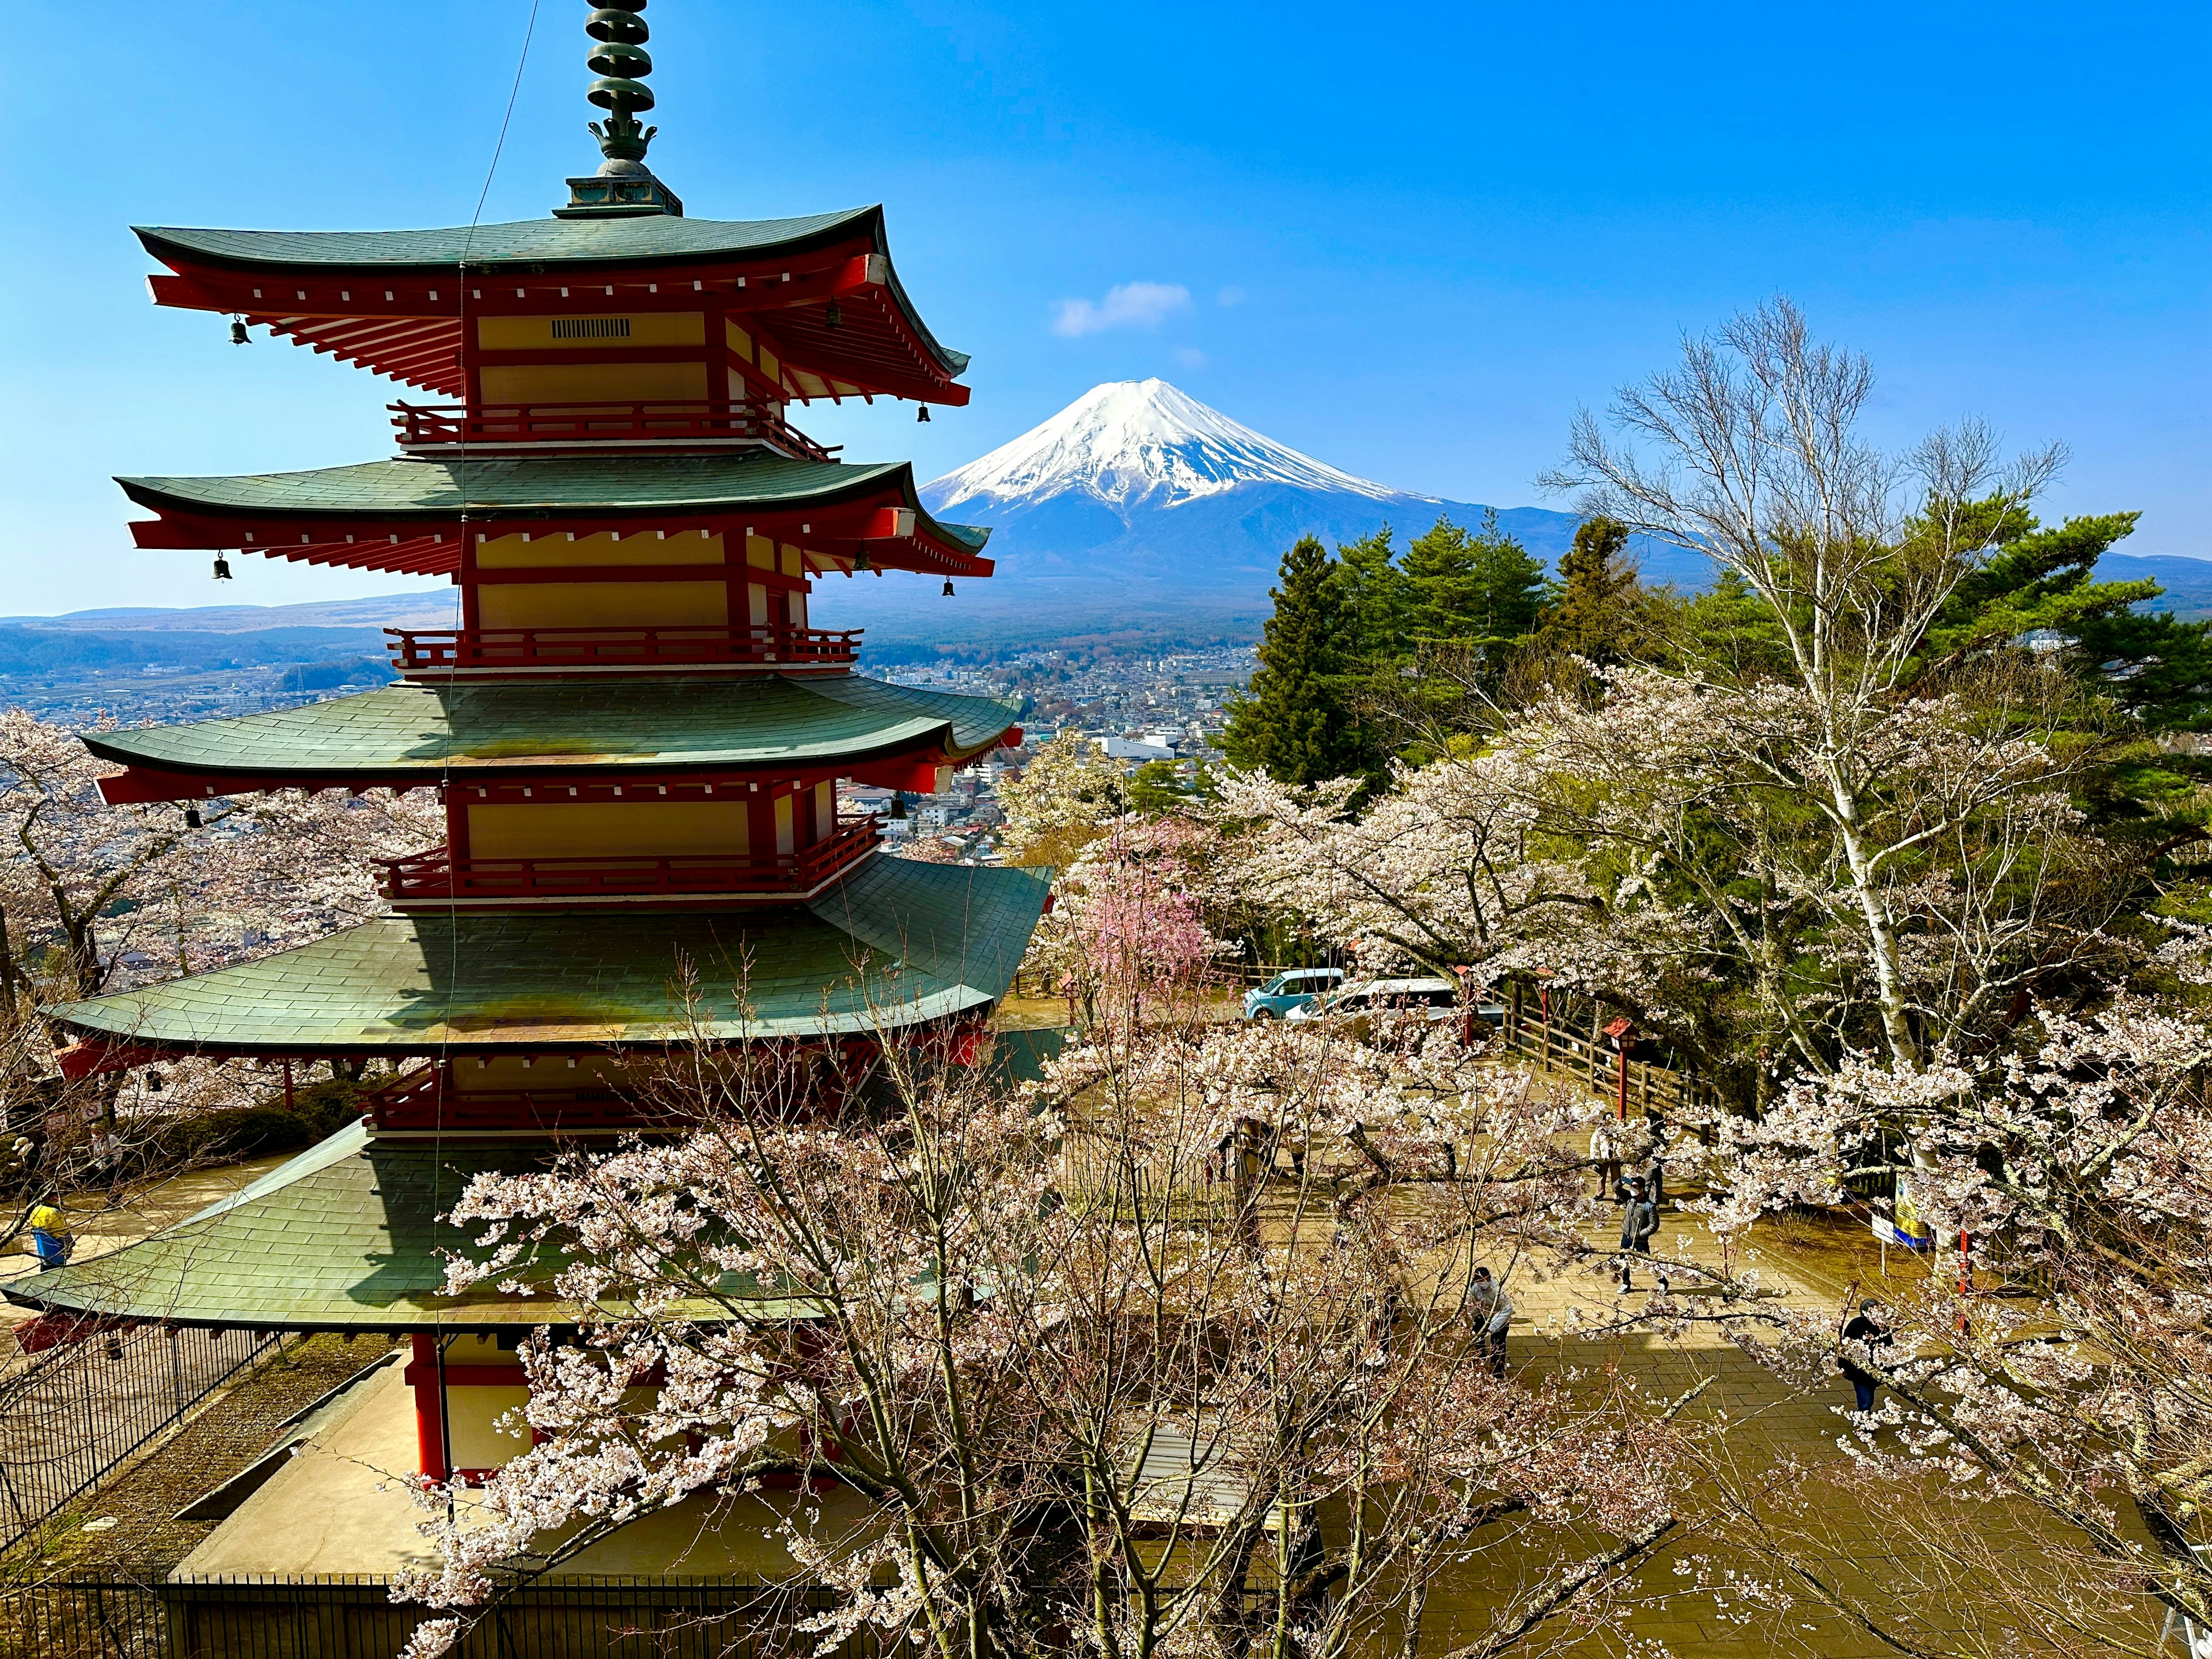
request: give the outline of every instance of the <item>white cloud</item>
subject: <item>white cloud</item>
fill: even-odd
[[[1221,289],[1218,296],[1218,303],[1224,307],[1233,307],[1244,302],[1249,296],[1243,289],[1234,286],[1227,286]]]
[[[1174,355],[1179,364],[1188,368],[1203,367],[1208,360],[1203,351],[1187,346],[1177,348]]]
[[[1135,282],[1113,286],[1102,301],[1095,303],[1085,298],[1060,301],[1053,331],[1065,337],[1076,337],[1120,326],[1155,327],[1170,314],[1188,308],[1192,301],[1188,289],[1181,284]]]

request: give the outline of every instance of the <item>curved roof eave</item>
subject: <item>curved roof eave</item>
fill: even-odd
[[[640,676],[615,689],[594,684],[580,706],[578,688],[545,681],[489,681],[435,685],[406,682],[303,707],[168,726],[81,734],[88,751],[104,761],[166,773],[276,780],[343,776],[364,785],[418,785],[438,777],[504,778],[625,772],[639,775],[859,764],[929,751],[959,759],[993,747],[1017,721],[1016,706],[1003,700],[925,690],[848,674],[789,679],[776,675],[702,685],[682,677]]]
[[[478,270],[490,275],[520,266],[550,271],[617,267],[663,270],[710,259],[761,260],[811,252],[863,234],[890,265],[887,288],[916,339],[951,380],[964,374],[973,358],[943,344],[930,330],[899,277],[890,251],[884,210],[880,204],[825,214],[763,221],[715,221],[653,215],[602,220],[535,220],[410,231],[256,231],[206,228],[132,226],[146,252],[174,269],[195,265],[236,271],[270,270],[327,275],[356,268],[391,274]]]
[[[734,456],[623,456],[613,462],[573,457],[491,458],[458,461],[398,458],[335,467],[256,475],[116,475],[114,480],[133,502],[154,511],[215,512],[275,517],[380,518],[527,517],[563,513],[634,513],[799,508],[839,504],[878,489],[896,489],[908,505],[921,507],[911,463],[822,463],[741,454]],[[733,488],[753,472],[771,484],[788,479],[793,488],[747,490]],[[703,475],[703,484],[689,489],[663,480],[688,471]],[[574,481],[567,490],[506,487]],[[441,492],[434,483],[441,474],[450,481]]]

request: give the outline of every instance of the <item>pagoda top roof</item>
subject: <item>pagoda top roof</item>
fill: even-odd
[[[322,270],[372,267],[386,270],[471,269],[493,274],[507,264],[576,264],[690,262],[715,258],[763,258],[816,250],[866,234],[883,234],[884,211],[879,204],[823,214],[756,221],[716,221],[663,216],[575,220],[543,218],[471,227],[383,231],[282,231],[133,226],[143,246],[159,258],[175,253],[185,261],[242,269]]]
[[[303,778],[344,780],[360,786],[478,782],[553,775],[697,771],[857,763],[921,752],[952,763],[996,745],[1015,723],[1017,703],[898,686],[848,672],[789,677],[626,676],[618,683],[593,679],[406,683],[300,708],[166,727],[85,734],[86,745],[99,758],[165,773],[219,775],[228,787],[278,787]]]
[[[132,229],[150,254],[180,272],[290,273],[304,280],[362,270],[393,279],[405,274],[475,273],[489,277],[589,273],[610,277],[626,269],[664,272],[702,266],[765,266],[860,242],[883,258],[883,284],[917,340],[947,376],[958,376],[969,366],[969,356],[945,346],[930,332],[890,264],[884,209],[878,204],[823,214],[757,221],[710,221],[657,214],[609,218],[548,218],[468,227],[386,231],[280,231],[139,226]]]
[[[896,491],[919,508],[910,463],[816,463],[755,448],[724,453],[678,455],[625,453],[617,457],[422,459],[404,457],[307,471],[252,475],[118,477],[117,482],[135,502],[159,510],[284,514],[348,514],[379,518],[532,517],[575,512],[699,512],[827,506]],[[988,541],[988,529],[943,524],[922,514],[923,523],[951,541],[974,551]]]
[[[250,963],[45,1010],[48,1018],[83,1036],[165,1050],[243,1055],[454,1055],[665,1047],[700,1036],[713,1042],[865,1036],[983,1010],[1004,997],[1043,908],[1049,872],[931,864],[878,854],[805,903],[768,909],[648,914],[606,910],[422,913],[382,918]]]

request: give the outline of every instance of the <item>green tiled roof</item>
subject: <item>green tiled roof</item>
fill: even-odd
[[[960,758],[993,744],[1015,723],[1016,703],[928,691],[843,673],[790,678],[775,675],[404,684],[296,708],[191,724],[86,735],[87,748],[103,759],[166,770],[271,776],[341,775],[365,785],[571,772],[580,768],[656,771],[854,762],[933,746]]]
[[[134,501],[150,508],[284,514],[347,514],[387,520],[418,514],[447,522],[465,511],[472,517],[537,517],[565,512],[707,511],[827,506],[893,489],[920,514],[921,527],[936,529],[960,544],[979,550],[990,533],[986,528],[940,525],[921,509],[909,463],[821,463],[787,458],[757,448],[721,454],[451,460],[397,458],[350,465],[275,474],[206,477],[123,477],[116,480]]]
[[[869,235],[878,252],[890,252],[880,205],[830,213],[774,220],[725,222],[655,215],[611,219],[540,219],[472,227],[393,231],[272,231],[154,227],[134,227],[143,246],[157,258],[255,270],[295,270],[307,274],[372,268],[389,272],[468,269],[492,276],[517,265],[603,267],[609,264],[666,265],[718,258],[766,258]],[[920,336],[952,375],[963,372],[970,359],[939,343],[928,333],[894,274],[890,287]]]
[[[453,268],[465,258],[470,266],[490,271],[504,263],[582,263],[691,259],[716,255],[757,256],[802,249],[866,232],[881,219],[881,208],[872,206],[793,218],[728,222],[661,216],[596,220],[538,219],[467,227],[385,231],[283,231],[155,227],[133,228],[150,252],[177,252],[189,259],[252,268]]]
[[[1002,998],[1043,908],[1046,872],[933,865],[878,854],[806,904],[746,910],[646,912],[623,908],[414,915],[381,919],[258,961],[47,1010],[50,1017],[79,1033],[161,1047],[240,1054],[422,1054],[659,1044],[680,1038],[694,1018],[716,1041],[860,1033],[977,1010]],[[687,1006],[676,985],[685,967],[696,975],[695,1002]]]
[[[454,1145],[373,1139],[357,1122],[235,1195],[163,1233],[110,1255],[14,1281],[8,1297],[22,1305],[212,1326],[296,1329],[474,1329],[560,1322],[568,1311],[551,1297],[504,1295],[488,1286],[454,1297],[441,1294],[445,1250],[467,1252],[474,1230],[441,1224],[471,1176],[520,1170],[544,1161],[544,1146]],[[727,1294],[758,1296],[752,1285],[734,1279],[723,1286]],[[805,1311],[763,1303],[763,1311]]]

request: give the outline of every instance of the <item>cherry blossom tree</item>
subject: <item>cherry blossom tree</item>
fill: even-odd
[[[1741,1237],[1759,1215],[1789,1205],[1838,1203],[1849,1180],[1886,1179],[1932,1234],[1928,1268],[1893,1279],[1883,1293],[1884,1344],[1842,1341],[1834,1316],[1742,1304],[1712,1315],[1777,1370],[1808,1376],[1843,1356],[1878,1376],[1891,1395],[1877,1412],[1854,1418],[1844,1439],[1860,1486],[1887,1482],[1899,1491],[1900,1524],[1918,1528],[1954,1577],[1952,1595],[1980,1597],[1993,1629],[2035,1627],[2054,1651],[2111,1650],[2110,1608],[2138,1595],[2212,1626],[2212,1567],[2196,1552],[2212,1539],[2212,1401],[2204,1271],[2212,1244],[2211,1018],[2174,1000],[2115,989],[2090,1013],[2038,1007],[2026,1024],[2033,1037],[2003,1052],[1936,1052],[1913,1070],[1872,1053],[1793,1085],[1760,1120],[1724,1119],[1724,1188],[1703,1206],[1717,1230]],[[2020,1609],[2005,1563],[1964,1541],[1995,1526],[2007,1507],[2033,1512],[2075,1594]],[[1875,1616],[1862,1592],[1853,1616]]]
[[[1652,659],[1613,666],[1424,744],[1432,763],[1398,772],[1390,790],[1356,819],[1348,784],[1301,796],[1258,777],[1224,784],[1218,823],[1244,829],[1240,885],[1352,949],[1483,975],[1537,975],[1626,1013],[1751,1107],[1784,1073],[1826,1070],[1871,1042],[1909,1071],[1937,1048],[2001,1039],[2033,1000],[2116,969],[2128,950],[2112,924],[2140,891],[2142,857],[2092,835],[2069,794],[2100,750],[2099,719],[2079,679],[2021,641],[1990,636],[1930,665],[1929,630],[2058,460],[2055,450],[2000,468],[1985,431],[1939,432],[1902,455],[1875,447],[1859,429],[1873,380],[1863,359],[1814,343],[1796,311],[1780,301],[1685,345],[1681,365],[1620,394],[1611,436],[1585,415],[1553,484],[1578,489],[1586,509],[1705,554],[1739,585],[1742,624],[1729,637],[1646,641]]]
[[[433,793],[280,792],[194,803],[195,828],[178,805],[109,806],[98,793],[97,779],[107,769],[85,749],[75,732],[11,709],[0,712],[0,1000],[16,1009],[205,969],[301,942],[381,911],[374,860],[421,850],[441,837],[442,815]]]
[[[1124,815],[1128,810],[1127,781],[1120,765],[1107,758],[1091,741],[1074,731],[1064,731],[1042,745],[1017,776],[1000,782],[997,795],[1006,816],[1004,839],[1011,863],[1069,865],[1103,825]]]
[[[1054,904],[1032,937],[1027,965],[1048,978],[1069,1000],[1073,1018],[1087,1026],[1103,1018],[1133,1024],[1150,1017],[1195,1018],[1215,967],[1235,949],[1211,932],[1201,895],[1206,884],[1201,869],[1212,839],[1200,826],[1182,819],[1123,817],[1097,827],[1072,864],[1054,882]]]
[[[479,1230],[448,1285],[551,1291],[574,1305],[574,1334],[543,1331],[524,1346],[530,1445],[473,1497],[422,1489],[441,1565],[406,1588],[447,1614],[422,1629],[417,1652],[438,1651],[518,1572],[550,1568],[645,1514],[690,1502],[706,1525],[770,1526],[805,1582],[830,1588],[835,1605],[805,1626],[824,1644],[866,1627],[951,1659],[1007,1651],[1245,1656],[1437,1650],[1460,1659],[1542,1649],[1562,1630],[1605,1622],[1644,1596],[1635,1570],[1699,1524],[1683,1447],[1714,1425],[1570,1364],[1524,1379],[1469,1362],[1460,1302],[1471,1261],[1570,1264],[1586,1256],[1583,1160],[1559,1150],[1577,1109],[1462,1045],[1454,1024],[1414,1022],[1362,1044],[1304,1029],[1103,1023],[1036,1088],[1012,1095],[894,1048],[883,1074],[830,1117],[798,1096],[792,1068],[698,1054],[665,1084],[696,1126],[683,1137],[472,1182],[454,1214]],[[1502,1590],[1473,1627],[1424,1616],[1438,1579],[1491,1565]],[[783,1496],[811,1481],[858,1502]]]
[[[441,838],[443,818],[433,796],[287,793],[198,802],[196,827],[176,805],[110,806],[98,793],[99,763],[72,730],[12,710],[0,711],[0,1092],[10,1125],[0,1153],[0,1244],[18,1238],[33,1207],[93,1189],[117,1198],[137,1183],[179,1166],[178,1124],[200,1113],[252,1103],[269,1091],[268,1074],[191,1055],[135,1072],[67,1082],[55,1067],[55,1035],[40,1006],[204,969],[300,943],[381,911],[374,859],[418,850]]]

